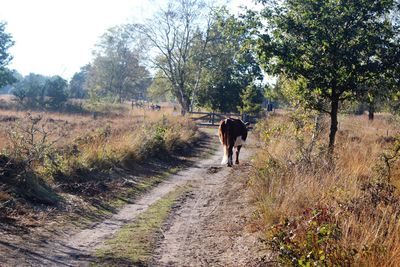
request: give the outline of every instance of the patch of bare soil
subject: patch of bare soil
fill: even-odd
[[[195,188],[183,203],[179,203],[168,221],[165,225],[154,253],[153,266],[261,266],[261,253],[257,233],[252,233],[249,226],[254,209],[251,204],[248,190],[246,184],[250,167],[249,157],[252,150],[246,147],[241,155],[243,159],[240,165],[236,165],[232,168],[223,167],[215,165],[210,166],[204,170],[204,175],[193,183]]]

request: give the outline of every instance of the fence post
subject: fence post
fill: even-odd
[[[212,125],[214,126],[215,115],[213,111],[212,114]]]

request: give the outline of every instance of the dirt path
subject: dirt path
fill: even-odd
[[[175,211],[165,226],[158,246],[155,251],[154,266],[257,266],[259,257],[257,235],[249,233],[248,224],[253,210],[249,206],[249,195],[246,188],[247,177],[249,169],[249,160],[252,150],[248,147],[243,150],[241,164],[232,168],[222,167],[213,163],[198,173],[204,172],[195,181],[195,190]]]
[[[195,165],[172,176],[166,181],[160,184],[140,199],[136,203],[127,205],[111,218],[90,228],[74,234],[59,232],[57,238],[37,240],[35,244],[28,243],[24,244],[24,240],[0,240],[0,260],[1,266],[87,266],[94,262],[93,252],[98,248],[102,247],[107,239],[111,237],[124,225],[132,221],[143,211],[178,186],[188,183],[194,186],[193,192],[174,212],[163,231],[163,237],[155,251],[154,266],[247,266],[254,265],[256,242],[256,238],[243,229],[251,215],[251,209],[248,209],[248,198],[244,187],[251,149],[244,148],[242,154],[242,164],[233,168],[222,167],[219,163],[223,154],[219,151],[209,158],[201,160]],[[217,145],[217,137],[212,140]],[[1,255],[9,255],[2,259]],[[15,242],[20,245],[14,247]]]

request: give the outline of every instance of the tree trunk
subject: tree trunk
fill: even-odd
[[[374,119],[374,117],[375,107],[373,102],[372,102],[368,104],[368,117],[369,121],[373,121]]]
[[[180,100],[178,101],[181,107],[181,115],[183,116],[187,115],[186,114],[189,110],[189,102],[183,97],[177,100]]]
[[[184,86],[182,85],[178,87],[175,90],[176,93],[175,94],[179,103],[181,107],[181,115],[184,117],[189,110],[189,108],[190,102],[187,96],[185,96],[184,90]]]
[[[329,138],[329,142],[328,151],[331,157],[333,156],[335,143],[335,139],[338,128],[338,113],[339,101],[338,97],[333,97],[332,100],[331,104],[330,121],[331,119]]]

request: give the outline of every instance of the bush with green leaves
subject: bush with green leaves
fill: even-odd
[[[307,208],[303,214],[295,218],[287,218],[282,222],[271,227],[268,233],[268,238],[267,243],[273,252],[277,253],[279,263],[284,265],[297,266],[350,266],[357,251],[341,246],[338,240],[341,240],[341,229],[334,216],[333,211],[328,207]]]

